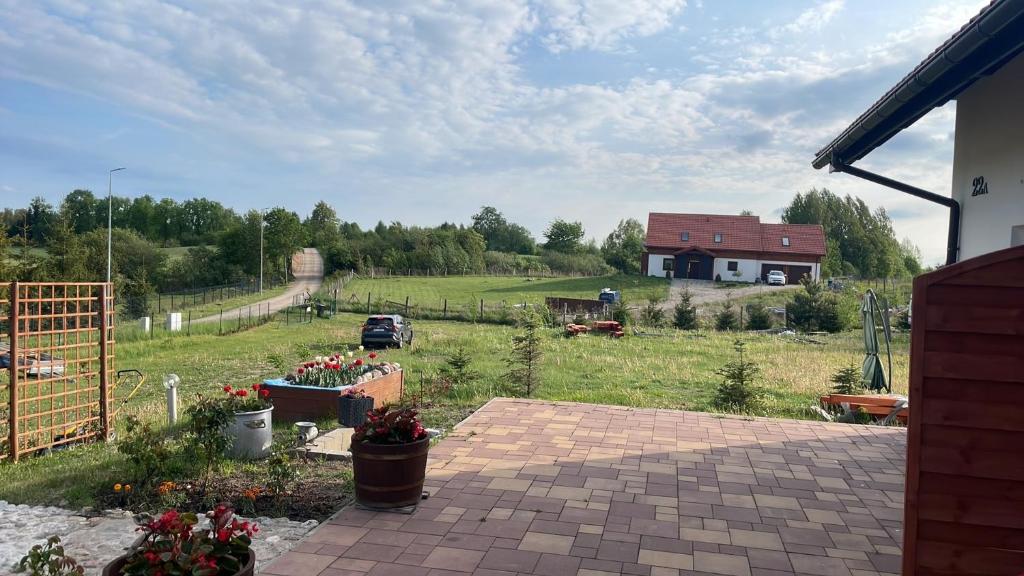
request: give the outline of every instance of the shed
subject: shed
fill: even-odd
[[[957,574],[1017,575],[1024,571],[1024,245],[972,258],[916,278],[914,282],[910,385],[910,418],[908,438],[903,574]]]

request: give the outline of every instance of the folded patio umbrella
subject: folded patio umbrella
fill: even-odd
[[[864,297],[861,308],[864,340],[866,354],[862,367],[862,384],[870,390],[878,392],[884,391],[891,392],[887,377],[879,356],[879,344],[875,320],[875,310],[879,311],[888,350],[890,338],[889,326],[884,315],[880,313],[877,298],[872,290],[868,290]],[[891,355],[890,357],[890,371],[891,369]]]

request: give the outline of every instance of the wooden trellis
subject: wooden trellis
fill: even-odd
[[[12,459],[94,439],[106,439],[111,429],[111,403],[114,381],[114,309],[111,285],[104,283],[40,283],[14,282],[0,286],[0,322],[5,322],[0,339],[0,366],[6,367],[0,375],[0,404],[5,410],[0,415],[0,459]]]

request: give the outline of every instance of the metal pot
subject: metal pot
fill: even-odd
[[[268,457],[271,453],[272,439],[272,413],[273,407],[258,411],[234,413],[235,420],[228,428],[227,432],[232,439],[232,444],[228,451],[228,457],[235,459],[260,459]]]

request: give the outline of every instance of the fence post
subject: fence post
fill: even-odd
[[[187,313],[187,318],[186,335],[190,337],[191,316],[191,311],[190,309]]]
[[[100,296],[100,310],[99,327],[100,331],[99,346],[100,371],[99,373],[100,415],[101,428],[104,441],[109,439],[110,427],[109,400],[109,383],[108,332],[108,322],[107,291],[112,285],[105,283],[101,285]]]
[[[405,315],[408,316],[409,312],[409,297],[407,294],[405,301]]]
[[[481,297],[480,304],[480,314],[479,316],[482,320],[483,317],[484,311],[484,301]]]
[[[444,299],[443,312],[443,318],[447,320],[447,307],[448,309],[447,302],[447,298]]]
[[[160,293],[158,293],[158,301],[157,314],[163,313],[162,312],[162,297]]]
[[[367,301],[367,314],[368,316],[371,312],[371,304],[370,302],[371,298],[371,294],[372,293],[368,292]]]
[[[219,319],[219,325],[218,334],[221,335],[223,334],[223,305],[220,306]]]
[[[9,412],[10,421],[9,426],[9,445],[10,455],[13,461],[17,461],[19,456],[18,434],[19,430],[18,389],[18,355],[19,333],[19,312],[18,281],[10,282],[10,300],[11,304],[9,322],[10,347],[8,352],[9,360],[10,387],[9,398],[10,405]]]

